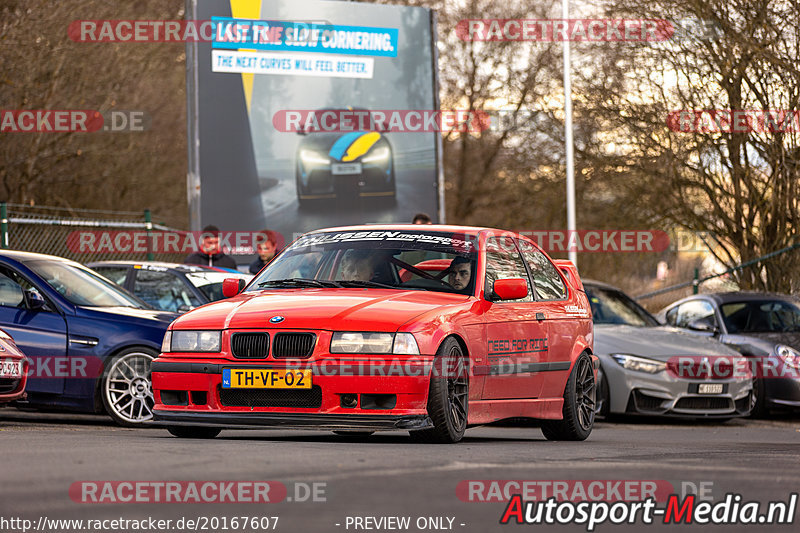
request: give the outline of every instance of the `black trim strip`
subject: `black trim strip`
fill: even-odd
[[[545,347],[541,349],[531,350],[514,351],[500,352],[489,352],[488,355],[491,356],[496,356],[513,354],[534,353],[548,352],[548,347]]]
[[[233,412],[224,412],[200,413],[154,410],[154,421],[163,425],[221,426],[230,428],[234,426],[255,427],[262,426],[301,427],[308,429],[381,429],[385,430],[402,429],[423,429],[432,427],[432,423],[428,415],[336,415],[312,413],[269,413],[255,412],[251,413]]]
[[[564,361],[562,362],[526,363],[494,364],[489,365],[489,375],[504,375],[524,373],[559,371],[568,370],[571,366],[571,361]]]
[[[197,363],[189,362],[175,362],[155,361],[151,363],[151,372],[174,373],[192,373],[217,374],[221,373],[222,364]],[[225,363],[229,366],[237,363]]]

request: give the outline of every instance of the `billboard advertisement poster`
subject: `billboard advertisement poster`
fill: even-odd
[[[268,228],[289,238],[299,233],[331,226],[368,223],[410,222],[415,213],[424,212],[441,221],[442,199],[440,161],[441,142],[435,43],[435,26],[432,11],[423,8],[312,0],[281,2],[266,0],[187,0],[187,18],[214,22],[211,41],[187,43],[187,84],[189,135],[189,184],[190,222],[193,230],[211,223],[228,232]]]

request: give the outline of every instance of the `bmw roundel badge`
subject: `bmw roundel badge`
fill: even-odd
[[[275,324],[283,322],[285,319],[285,317],[281,316],[274,316],[269,319],[269,322]]]

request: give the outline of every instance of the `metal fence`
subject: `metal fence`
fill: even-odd
[[[639,295],[634,298],[640,301],[653,298],[677,291],[681,291],[680,295],[676,298],[674,293],[669,300],[673,301],[688,295],[690,290],[692,294],[697,294],[700,290],[701,285],[714,281],[738,271],[748,268],[760,268],[767,261],[775,257],[790,253],[795,253],[800,254],[800,242],[788,246],[734,266],[723,271],[724,272],[715,273],[701,277],[699,269],[695,268],[693,279]],[[797,291],[797,285],[792,285],[791,292]]]
[[[150,247],[150,239],[141,239],[138,246],[134,246],[129,237],[133,234],[154,235],[163,232],[184,232],[159,224],[152,223],[150,210],[137,212],[78,209],[8,203],[1,203],[0,208],[0,244],[1,248],[48,254],[67,258],[83,263],[102,260],[152,260],[181,262],[187,254],[179,253],[163,253]],[[114,241],[113,236],[125,233],[126,238]],[[101,233],[105,235],[103,239],[99,238]]]

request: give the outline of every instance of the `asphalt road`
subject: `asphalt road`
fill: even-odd
[[[726,492],[741,493],[744,501],[788,500],[800,484],[800,416],[715,423],[626,419],[617,423],[599,422],[588,441],[577,443],[547,442],[536,427],[487,427],[470,429],[460,445],[427,445],[410,443],[405,433],[384,433],[358,440],[347,439],[325,432],[297,431],[226,431],[214,440],[200,441],[172,438],[163,428],[131,429],[115,427],[105,417],[32,413],[0,408],[0,480],[0,531],[23,531],[2,519],[17,517],[31,520],[36,527],[40,516],[49,519],[171,519],[207,517],[278,517],[277,531],[461,531],[466,532],[542,530],[585,531],[585,525],[550,526],[498,524],[507,503],[463,501],[456,492],[460,482],[468,480],[656,480],[659,487],[670,487],[679,494],[687,483],[706,490],[715,503],[723,500]],[[279,503],[79,503],[70,498],[70,489],[77,481],[220,481],[233,480],[278,481],[288,490]],[[596,531],[708,530],[710,526],[621,525],[600,524]],[[393,529],[365,521],[356,529],[355,517],[396,517],[411,517],[409,529]],[[794,531],[796,525],[726,526],[723,531]],[[299,501],[315,483],[318,501]],[[208,522],[205,531],[225,531],[221,524]],[[76,528],[41,527],[40,531],[70,531]],[[133,529],[120,526],[102,530],[128,531]],[[173,526],[159,531],[186,530]],[[82,484],[73,495],[79,501]],[[426,520],[441,516],[441,523]]]

